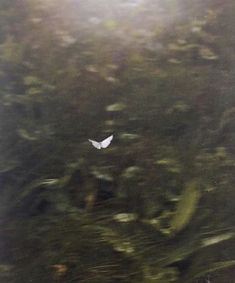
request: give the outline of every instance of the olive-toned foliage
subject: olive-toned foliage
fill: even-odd
[[[19,1],[0,1],[0,66],[0,137],[0,191],[0,281],[5,283],[46,282],[131,282],[135,283],[204,282],[209,278],[218,282],[231,282],[235,264],[234,217],[235,208],[234,173],[235,161],[234,157],[235,129],[234,87],[235,45],[233,12],[235,8],[233,1],[142,1],[94,1],[57,0],[39,1],[29,0]],[[88,138],[101,140],[111,134],[115,134],[111,146],[99,151],[89,145]]]

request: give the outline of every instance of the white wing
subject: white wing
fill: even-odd
[[[100,145],[102,144],[93,140],[90,140],[89,138],[89,140],[95,148],[100,149],[101,149],[102,146]]]
[[[110,144],[113,138],[113,135],[110,136],[101,142],[100,143],[101,148],[107,148]]]

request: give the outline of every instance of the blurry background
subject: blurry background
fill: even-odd
[[[0,9],[0,127],[0,283],[52,282],[115,283],[207,283],[233,283],[235,274],[235,192],[234,188],[235,98],[235,34],[234,1],[218,0],[111,0],[1,0]],[[104,150],[97,150],[88,142],[89,138],[99,141],[114,133],[114,139],[110,147]]]

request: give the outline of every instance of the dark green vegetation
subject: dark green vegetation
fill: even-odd
[[[208,278],[215,283],[233,283],[235,274],[235,196],[234,181],[235,110],[235,34],[234,1],[171,0],[165,1],[147,0],[135,6],[134,1],[78,0],[31,1],[1,0],[0,9],[0,65],[0,121],[1,125],[0,144],[0,283],[57,282],[112,283],[203,283]],[[87,138],[101,140],[114,132],[114,140],[108,149],[99,151],[93,148]]]

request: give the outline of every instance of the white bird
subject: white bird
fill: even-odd
[[[107,148],[110,144],[113,138],[113,135],[110,136],[102,141],[100,142],[95,141],[90,139],[89,140],[88,138],[89,142],[91,142],[94,147],[98,149]]]

